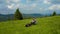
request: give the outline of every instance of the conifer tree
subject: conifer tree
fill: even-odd
[[[20,8],[16,9],[16,11],[14,15],[14,18],[18,20],[22,20],[23,18],[22,14],[20,13],[19,9]]]

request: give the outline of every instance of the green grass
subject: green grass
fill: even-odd
[[[37,20],[37,25],[33,25],[29,27],[25,27],[24,25],[30,22],[32,19],[26,19],[22,20],[10,21],[4,22],[0,22],[0,34],[60,34],[60,16],[53,16],[55,17],[51,17],[39,18],[35,19]]]

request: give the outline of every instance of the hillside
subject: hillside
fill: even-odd
[[[13,20],[14,18],[14,14],[9,14],[3,15],[5,14],[0,14],[0,22],[9,20]],[[43,17],[45,15],[41,14],[22,14],[24,18],[28,18],[37,17]]]
[[[9,14],[3,15],[5,14],[0,14],[0,22],[9,20],[13,20],[14,18],[14,14]],[[29,18],[36,17],[36,18],[40,17],[44,17],[45,15],[43,14],[22,14],[23,16],[23,18]],[[50,14],[49,14],[46,16],[50,16]]]
[[[0,22],[0,34],[60,34],[60,16],[52,16],[54,17],[49,17],[41,18],[37,18],[37,25],[33,25],[30,27],[25,27],[24,25],[30,22],[32,19],[26,19],[22,20],[10,21],[4,22]]]

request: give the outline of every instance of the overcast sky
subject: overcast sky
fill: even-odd
[[[17,8],[19,8],[21,13],[31,14],[32,13],[40,13],[42,14],[47,13],[45,14],[52,13],[53,11],[57,11],[55,12],[60,13],[60,0],[0,0],[0,14],[13,14]]]

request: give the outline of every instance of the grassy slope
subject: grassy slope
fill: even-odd
[[[55,17],[51,17],[41,18],[37,18],[37,25],[33,25],[33,26],[27,28],[23,26],[31,21],[31,19],[19,20],[14,21],[2,22],[0,24],[0,34],[60,34],[60,16],[53,16]]]

